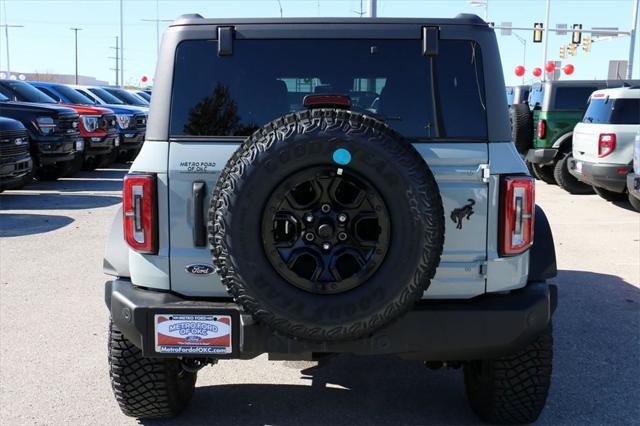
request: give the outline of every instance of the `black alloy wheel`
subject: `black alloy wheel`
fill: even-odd
[[[285,280],[296,287],[316,294],[331,294],[344,292],[359,286],[368,280],[381,264],[388,250],[391,227],[388,210],[378,191],[364,178],[351,171],[338,175],[340,169],[319,166],[295,173],[279,185],[272,194],[263,213],[262,228],[262,240],[265,252],[272,265]]]

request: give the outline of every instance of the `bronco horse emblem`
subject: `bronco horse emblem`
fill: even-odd
[[[475,205],[475,201],[472,199],[468,199],[469,203],[460,208],[457,208],[452,211],[450,217],[453,222],[457,223],[456,228],[458,229],[462,229],[463,219],[466,217],[469,221],[470,216],[474,214],[473,207]]]

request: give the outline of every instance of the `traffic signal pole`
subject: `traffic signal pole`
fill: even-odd
[[[636,0],[634,3],[634,7],[632,15],[632,23],[630,33],[630,42],[627,72],[626,79],[632,79],[633,65],[635,49],[635,42],[636,32],[638,17],[638,12],[640,0]]]

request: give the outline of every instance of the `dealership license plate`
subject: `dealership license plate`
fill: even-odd
[[[582,162],[580,161],[576,161],[575,168],[576,172],[578,173],[582,173]]]
[[[155,339],[155,350],[159,353],[194,354],[232,354],[232,316],[225,315],[156,314],[154,319]]]

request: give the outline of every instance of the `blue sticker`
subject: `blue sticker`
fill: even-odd
[[[343,148],[338,148],[340,149],[335,150],[333,154],[333,160],[338,164],[343,166],[348,165],[351,161],[351,155],[349,151]]]

